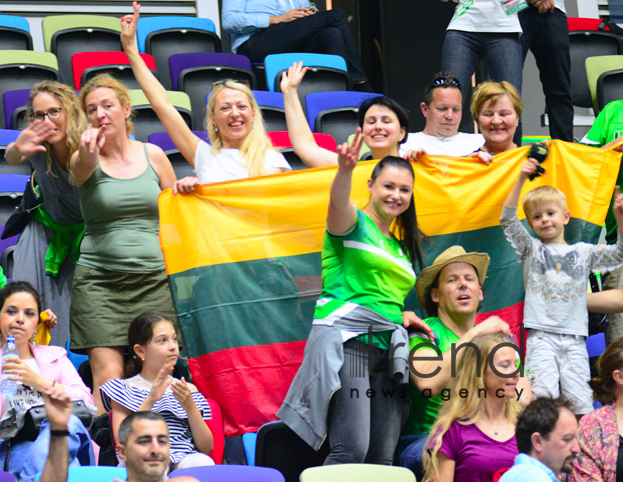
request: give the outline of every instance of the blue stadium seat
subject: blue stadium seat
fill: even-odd
[[[305,95],[312,91],[351,90],[345,61],[342,57],[334,55],[307,53],[285,53],[267,55],[264,60],[268,90],[272,92],[280,91],[279,84],[282,72],[286,70],[295,62],[303,62],[303,66],[310,68],[299,88],[299,94],[301,89]],[[317,86],[310,90],[310,85]]]
[[[0,15],[0,50],[32,50],[33,46],[28,20],[24,17],[12,15]]]

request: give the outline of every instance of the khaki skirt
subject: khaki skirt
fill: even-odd
[[[128,329],[131,322],[135,317],[147,312],[152,312],[171,318],[178,325],[168,280],[165,270],[147,273],[129,273],[90,268],[78,265],[75,270],[72,291],[70,319],[70,334],[72,351],[84,352],[87,348],[102,347],[126,346]]]

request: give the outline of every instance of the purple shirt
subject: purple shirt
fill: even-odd
[[[504,442],[497,441],[484,434],[475,424],[463,425],[454,421],[443,436],[440,451],[455,462],[454,482],[491,482],[494,473],[501,469],[510,467],[514,464],[514,460],[518,453],[515,436]]]

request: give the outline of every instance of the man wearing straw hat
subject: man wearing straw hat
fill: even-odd
[[[421,459],[426,439],[442,402],[448,395],[443,391],[448,384],[451,373],[451,345],[455,344],[455,351],[461,344],[470,342],[475,336],[499,333],[510,335],[510,326],[497,316],[493,316],[475,326],[476,314],[483,299],[483,286],[490,260],[486,253],[467,252],[460,246],[451,246],[439,255],[431,266],[424,269],[416,280],[416,292],[419,302],[429,317],[423,320],[433,330],[438,351],[427,347],[418,348],[413,355],[411,371],[412,385],[408,388],[413,407],[413,412],[399,444],[399,465],[412,469],[421,478]],[[410,349],[430,341],[419,333],[410,339]]]

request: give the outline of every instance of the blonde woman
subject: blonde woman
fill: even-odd
[[[441,409],[431,430],[423,460],[425,471],[425,479],[438,482],[490,482],[494,473],[503,468],[511,467],[518,452],[515,437],[515,425],[520,407],[516,390],[519,379],[516,351],[503,335],[483,335],[474,338],[471,346],[462,347],[457,365],[457,373],[446,390],[447,400]]]
[[[30,282],[42,295],[42,304],[56,313],[61,324],[52,333],[52,344],[63,344],[69,336],[69,309],[75,262],[79,254],[79,244],[83,230],[83,220],[76,186],[70,182],[69,165],[70,157],[78,148],[81,133],[86,129],[86,119],[74,90],[68,86],[54,81],[45,81],[33,85],[28,99],[26,115],[29,125],[23,129],[16,141],[8,145],[5,156],[9,164],[29,163],[33,171],[33,184],[37,186],[39,196],[38,207],[22,233],[15,251],[15,263],[12,279]],[[46,258],[48,251],[53,255]]]
[[[93,373],[95,401],[99,411],[104,413],[98,388],[109,379],[123,377],[123,347],[127,345],[127,332],[131,319],[147,310],[156,310],[172,320],[176,319],[159,239],[158,196],[162,190],[172,187],[175,177],[173,169],[163,150],[153,144],[143,144],[128,137],[133,128],[130,118],[131,110],[128,92],[123,84],[108,74],[101,74],[89,81],[81,90],[81,104],[92,127],[81,135],[79,151],[71,158],[71,170],[79,191],[81,206],[85,221],[85,232],[74,278],[71,311],[71,346],[88,352]]]
[[[136,49],[134,42],[140,7],[138,3],[134,2],[134,15],[121,18],[122,28],[121,41],[137,80],[163,125],[180,152],[193,168],[198,176],[179,180],[174,187],[174,192],[191,192],[196,185],[278,173],[291,170],[290,166],[282,155],[273,148],[265,132],[261,113],[252,93],[246,85],[231,80],[213,84],[207,109],[208,113],[205,123],[205,127],[209,134],[211,146],[193,133],[169,100],[165,90],[147,67]]]

